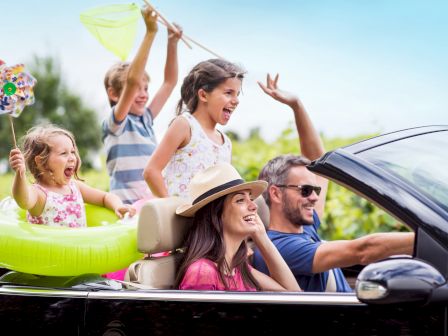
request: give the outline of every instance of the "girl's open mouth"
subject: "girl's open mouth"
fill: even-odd
[[[71,178],[73,176],[74,172],[74,168],[67,168],[64,170],[64,174],[67,178]]]
[[[225,108],[223,109],[224,115],[224,119],[228,121],[230,119],[231,115],[231,114],[233,111],[229,109]]]

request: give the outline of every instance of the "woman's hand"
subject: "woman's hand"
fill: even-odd
[[[264,224],[261,219],[257,213],[255,213],[255,218],[256,228],[254,231],[251,235],[251,237],[255,243],[256,245],[261,239],[265,239],[268,238]]]

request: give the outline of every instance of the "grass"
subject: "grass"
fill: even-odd
[[[11,196],[11,191],[13,174],[5,174],[4,175],[0,175],[0,199],[2,199],[8,196]]]

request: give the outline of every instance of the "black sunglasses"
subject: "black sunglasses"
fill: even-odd
[[[318,196],[319,195],[321,191],[321,187],[320,186],[306,185],[277,185],[275,186],[286,188],[291,188],[297,190],[299,190],[302,197],[309,197],[312,193],[314,190]]]

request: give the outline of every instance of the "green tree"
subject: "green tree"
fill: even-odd
[[[101,134],[99,121],[94,110],[85,106],[81,98],[69,90],[64,81],[59,65],[55,59],[51,57],[43,57],[35,56],[30,64],[27,64],[27,70],[37,79],[37,83],[34,89],[35,97],[35,102],[32,106],[27,106],[22,114],[18,118],[14,118],[14,129],[18,138],[24,135],[30,127],[44,123],[52,123],[67,129],[71,131],[75,136],[77,145],[83,160],[83,168],[91,167],[91,162],[88,161],[87,153],[91,150],[95,150],[99,148],[101,144],[100,134]],[[7,158],[12,145],[12,137],[9,123],[6,116],[2,116],[2,121],[0,124],[0,157]]]

